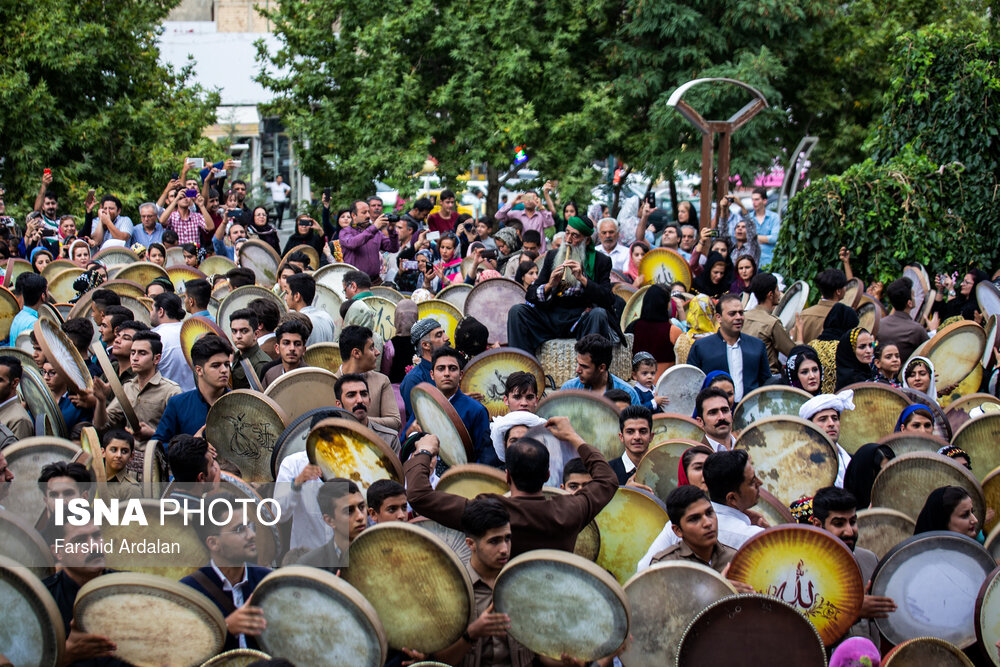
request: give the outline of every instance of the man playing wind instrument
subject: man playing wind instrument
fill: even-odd
[[[508,320],[508,343],[533,355],[544,341],[557,338],[572,338],[579,339],[588,334],[597,333],[614,342],[621,342],[624,337],[612,312],[613,296],[610,283],[611,261],[608,257],[595,251],[592,238],[594,228],[589,220],[571,216],[567,221],[565,240],[561,246],[546,253],[543,266],[536,280],[527,290],[526,303],[515,306],[510,312]]]

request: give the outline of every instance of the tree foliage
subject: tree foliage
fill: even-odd
[[[158,193],[171,172],[178,171],[185,153],[197,145],[205,148],[200,132],[214,120],[218,96],[190,84],[190,68],[178,73],[158,63],[157,28],[178,0],[124,0],[113,3],[96,0],[37,0],[0,3],[0,118],[0,156],[8,206],[22,214],[31,209],[44,168],[51,168],[64,211],[79,204],[90,186],[115,194],[132,206]]]
[[[612,106],[607,100],[593,99],[593,81],[600,76],[601,60],[594,41],[609,30],[611,5],[594,0],[555,0],[541,4],[519,0],[504,0],[486,5],[448,0],[332,0],[321,4],[308,0],[282,0],[268,13],[284,46],[272,59],[261,46],[258,58],[273,65],[279,74],[262,73],[258,79],[278,96],[272,107],[298,142],[302,168],[320,183],[331,185],[342,202],[371,192],[376,177],[405,190],[412,189],[411,177],[430,155],[438,161],[438,174],[451,180],[477,162],[490,165],[490,204],[495,207],[503,174],[513,160],[515,146],[526,145],[532,167],[551,174],[581,172],[589,154],[588,145],[606,126]]]
[[[1000,247],[996,244],[995,213],[1000,197],[1000,48],[985,35],[929,27],[898,39],[891,65],[891,80],[883,102],[885,110],[864,146],[872,157],[836,175],[814,182],[792,200],[780,234],[776,258],[777,270],[785,275],[813,278],[820,269],[836,264],[837,250],[843,244],[853,251],[855,270],[868,280],[893,280],[908,261],[919,261],[935,272],[972,265],[988,268],[1000,265]]]
[[[694,78],[725,77],[744,81],[762,92],[771,107],[733,135],[731,173],[750,175],[768,169],[782,147],[774,141],[778,128],[787,120],[779,84],[786,77],[788,64],[796,58],[805,35],[831,11],[828,0],[772,0],[765,2],[719,0],[697,3],[674,1],[625,0],[622,23],[604,46],[616,76],[611,83],[611,94],[621,101],[623,113],[617,132],[609,137],[606,152],[622,156],[629,164],[648,174],[670,174],[675,169],[697,173],[701,166],[701,134],[665,102],[678,86]],[[748,93],[735,87],[718,84],[692,89],[685,99],[707,119],[726,119],[742,107],[749,99]]]
[[[805,30],[802,44],[779,86],[789,111],[789,123],[784,126],[783,146],[792,148],[803,135],[815,135],[821,139],[810,158],[815,174],[837,174],[868,156],[861,148],[883,110],[883,96],[892,76],[892,59],[886,56],[897,53],[899,38],[932,24],[954,30],[985,32],[988,24],[985,1],[914,0],[902,3],[885,0],[852,0],[833,5],[822,21],[818,21]]]

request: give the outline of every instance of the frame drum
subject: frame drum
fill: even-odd
[[[615,653],[628,638],[630,627],[630,606],[624,591],[615,579],[600,567],[577,555],[550,549],[537,549],[521,555],[508,562],[496,579],[493,598],[496,612],[507,614],[511,620],[509,632],[514,639],[534,652],[556,660],[564,653],[578,660],[589,661]]]
[[[338,667],[345,665],[360,667],[382,667],[387,655],[386,635],[376,610],[360,592],[343,579],[320,569],[301,566],[288,566],[272,572],[262,579],[251,596],[252,604],[262,608],[268,625],[259,638],[260,646],[269,653],[281,656],[296,664],[314,667]]]
[[[687,364],[677,364],[664,371],[655,384],[654,391],[655,396],[667,396],[671,401],[661,408],[660,412],[685,416],[689,416],[695,413],[695,399],[700,391],[706,375],[700,368]]]
[[[899,544],[881,559],[872,575],[871,594],[890,597],[897,602],[898,609],[886,618],[876,619],[876,625],[887,640],[895,644],[920,637],[933,637],[950,642],[963,649],[976,642],[975,621],[975,602],[981,587],[996,566],[994,559],[974,540],[951,531],[932,531],[913,536]]]
[[[80,589],[74,605],[74,617],[77,628],[83,632],[106,636],[117,644],[115,656],[129,663],[140,665],[198,665],[222,651],[227,631],[225,621],[214,602],[192,587],[166,577],[128,572],[120,572],[103,575],[91,580]]]
[[[632,643],[622,655],[622,662],[629,667],[660,667],[675,664],[678,647],[688,626],[701,611],[714,602],[736,593],[735,588],[724,578],[710,567],[697,563],[676,561],[657,563],[630,578],[624,588],[632,610],[631,627]]]
[[[471,437],[457,412],[448,400],[432,383],[419,383],[411,392],[411,405],[416,420],[424,432],[437,435],[440,442],[439,456],[449,466],[465,464],[475,458]]]
[[[5,657],[14,665],[29,665],[41,667],[55,667],[61,664],[64,656],[66,633],[59,608],[43,583],[31,572],[13,560],[0,556],[0,606],[4,611],[4,622],[0,624],[0,646]]]

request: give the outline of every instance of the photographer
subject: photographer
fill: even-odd
[[[288,239],[284,247],[282,254],[283,257],[288,254],[291,249],[299,245],[307,245],[315,249],[321,258],[324,256],[324,243],[322,235],[322,228],[318,222],[311,218],[305,215],[301,215],[296,218],[296,224],[295,231]]]
[[[344,261],[367,273],[375,285],[381,284],[381,260],[380,251],[395,253],[399,248],[397,232],[394,223],[399,220],[398,216],[381,215],[372,222],[368,203],[362,199],[352,203],[350,210],[352,219],[351,226],[342,230],[339,239]]]

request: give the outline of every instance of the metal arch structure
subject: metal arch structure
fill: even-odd
[[[677,88],[668,99],[667,105],[674,108],[702,133],[702,157],[699,223],[702,229],[711,226],[711,206],[715,198],[713,175],[713,154],[715,134],[719,134],[718,177],[719,197],[726,195],[728,191],[730,164],[730,144],[732,134],[748,122],[761,111],[769,106],[762,93],[744,82],[727,78],[704,78],[689,81]],[[681,98],[696,85],[720,83],[733,85],[744,89],[751,94],[751,100],[727,120],[706,120],[701,114]]]
[[[783,217],[785,205],[797,192],[802,171],[811,153],[819,141],[818,137],[807,135],[801,139],[790,159],[785,171],[777,205],[777,214]]]

